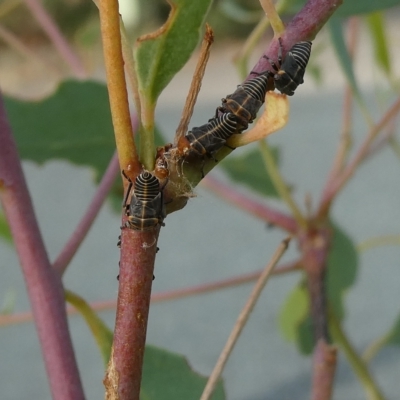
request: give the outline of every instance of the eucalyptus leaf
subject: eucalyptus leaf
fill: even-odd
[[[373,40],[374,50],[374,57],[379,67],[383,70],[385,74],[390,75],[391,71],[390,59],[389,55],[388,44],[387,36],[385,30],[385,23],[384,18],[381,12],[376,12],[370,14],[366,16],[366,20]]]
[[[8,222],[6,219],[4,214],[0,212],[0,237],[1,237],[6,241],[10,243],[13,241],[11,233]]]
[[[22,158],[40,163],[56,159],[63,159],[78,165],[91,166],[98,172],[103,172],[108,164],[115,148],[115,144],[107,90],[104,84],[89,81],[85,82],[70,80],[62,83],[54,94],[47,98],[39,101],[24,101],[9,97],[5,98],[6,111],[16,140],[18,149]]]
[[[198,1],[186,0],[169,0],[171,7],[170,14],[165,24],[155,32],[143,36],[137,39],[134,53],[139,83],[139,88],[142,95],[147,99],[146,103],[153,105],[156,103],[158,97],[162,91],[181,68],[185,65],[200,39],[201,28],[203,27],[204,21],[211,4],[211,0],[202,0]]]
[[[198,400],[206,384],[207,379],[192,370],[184,357],[153,346],[147,345],[145,351],[142,381],[140,400],[175,400],[179,399],[190,400]],[[225,397],[222,381],[219,382],[211,399],[216,400],[223,400]]]
[[[243,155],[235,156],[231,155],[220,163],[221,167],[233,181],[240,183],[263,195],[274,197],[278,197],[278,194],[266,170],[264,162],[261,153],[257,150],[253,150]],[[274,148],[273,151],[276,162],[279,160],[279,152],[277,148]]]
[[[358,258],[355,246],[349,237],[336,225],[332,225],[333,235],[331,246],[327,261],[327,272],[326,279],[327,295],[329,303],[339,318],[343,319],[345,314],[344,309],[344,296],[350,287],[355,283],[357,270]],[[292,291],[289,295],[280,313],[279,320],[280,329],[287,340],[295,342],[300,352],[304,354],[311,354],[314,345],[313,332],[313,324],[310,312],[309,295],[303,279]]]

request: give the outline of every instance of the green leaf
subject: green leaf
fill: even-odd
[[[376,12],[370,14],[366,16],[366,20],[368,24],[373,41],[374,47],[374,58],[385,73],[389,76],[391,72],[391,67],[390,63],[388,46],[387,42],[387,38],[385,30],[384,18],[381,12]]]
[[[312,354],[315,345],[314,341],[313,326],[313,322],[310,314],[308,314],[304,320],[299,324],[297,338],[297,346],[300,352],[305,355],[309,355]]]
[[[16,291],[13,289],[7,289],[5,293],[6,294],[3,294],[4,297],[2,301],[3,304],[1,305],[0,312],[1,315],[8,315],[12,314],[15,309],[16,299]]]
[[[328,300],[338,317],[342,319],[344,316],[344,305],[343,307],[344,296],[348,289],[355,283],[358,260],[356,249],[350,238],[338,227],[332,224],[333,236],[330,250],[327,261],[327,270],[326,283]],[[292,290],[280,312],[279,321],[280,330],[287,339],[295,342],[300,352],[304,354],[311,354],[314,345],[311,313],[310,312],[309,295],[303,278],[302,281]]]
[[[353,242],[339,227],[333,224],[333,238],[328,258],[327,284],[328,296],[329,301],[336,315],[339,319],[343,319],[345,312],[344,314],[343,298],[348,289],[355,283],[356,279],[358,264],[358,255],[355,244]]]
[[[397,318],[397,319],[393,325],[389,333],[387,343],[389,345],[393,345],[400,346],[400,314]]]
[[[112,124],[106,85],[93,82],[81,82],[71,80],[63,82],[52,96],[40,101],[23,101],[7,97],[5,101],[6,109],[21,157],[39,163],[55,159],[64,159],[79,165],[91,166],[99,172],[104,171],[112,156],[115,146]]]
[[[352,89],[354,94],[360,99],[361,98],[360,93],[353,69],[353,64],[347,49],[345,42],[343,31],[343,20],[338,18],[333,17],[329,20],[328,25],[330,31],[332,43],[337,56],[346,78]]]
[[[309,314],[309,296],[306,288],[303,283],[301,283],[293,288],[291,292],[285,301],[279,315],[279,327],[285,338],[289,341],[295,341],[298,335],[298,329],[301,324]]]
[[[263,195],[274,197],[278,197],[278,194],[265,168],[265,164],[259,150],[253,150],[245,154],[235,157],[231,155],[231,156],[223,160],[220,164],[222,168],[229,176],[233,180],[242,184]],[[273,150],[276,163],[279,159],[279,152],[277,148],[274,148]]]
[[[192,370],[184,357],[178,355],[152,346],[146,346],[143,371],[142,384],[140,398],[142,400],[175,400],[179,399],[190,400],[198,400],[208,380]],[[215,390],[214,394],[211,398],[214,400],[224,400],[225,396],[222,382],[220,381]]]
[[[69,290],[65,290],[65,297],[67,301],[77,309],[85,320],[89,327],[96,341],[103,359],[104,364],[106,367],[109,360],[113,338],[113,334],[103,321],[97,315],[90,306],[83,298]]]
[[[199,40],[201,28],[211,3],[211,0],[202,0],[198,1],[186,0],[169,0],[171,7],[171,11],[167,21],[162,27],[155,32],[138,38],[135,51],[136,68],[137,70],[140,90],[148,100],[148,104],[155,104],[159,95],[175,75],[186,63],[196,46]]]
[[[0,213],[0,237],[1,237],[6,241],[10,243],[14,242],[13,241],[12,235],[10,230],[8,222],[5,217],[4,214]]]
[[[340,16],[346,17],[354,15],[370,13],[376,11],[384,10],[398,5],[400,4],[400,0],[348,0],[344,0],[343,5],[339,7],[335,15]]]

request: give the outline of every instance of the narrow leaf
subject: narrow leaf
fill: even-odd
[[[301,283],[294,287],[281,308],[279,316],[279,327],[285,338],[289,341],[295,341],[298,335],[298,330],[300,323],[302,323],[309,314],[309,296],[306,287]]]
[[[11,232],[9,226],[8,222],[5,217],[3,213],[0,213],[0,237],[1,237],[6,241],[10,243],[13,241]]]
[[[384,18],[381,12],[375,12],[366,16],[366,20],[368,24],[373,41],[374,49],[374,58],[377,62],[378,66],[389,76],[391,72],[391,67],[390,63],[387,36],[385,31]]]
[[[95,339],[98,346],[104,363],[106,367],[109,360],[113,338],[113,334],[102,320],[98,316],[84,299],[78,295],[69,290],[65,290],[65,296],[66,300],[78,310],[88,325]]]
[[[184,357],[153,346],[147,345],[145,351],[142,382],[140,400],[175,400],[179,399],[192,400],[198,400],[205,386],[207,379],[192,370]],[[222,382],[220,381],[211,399],[216,400],[224,400],[225,396]]]
[[[4,297],[2,301],[3,304],[1,305],[0,312],[1,315],[6,315],[13,314],[11,313],[15,310],[16,296],[16,291],[13,289],[7,289],[5,293],[3,295]]]
[[[348,0],[344,0],[343,5],[339,7],[335,15],[338,16],[346,17],[354,15],[364,14],[387,9],[396,6],[400,4],[400,0]]]
[[[343,31],[343,19],[333,17],[329,20],[328,25],[330,32],[332,43],[337,56],[346,78],[352,89],[355,96],[359,99],[361,99],[360,93],[354,72],[352,60],[351,59],[346,46]]]
[[[353,286],[356,281],[358,262],[358,255],[355,244],[353,242],[347,234],[337,226],[333,224],[333,239],[328,258],[327,288],[329,301],[337,317],[343,320],[344,316],[344,296],[350,287]]]
[[[235,157],[231,156],[223,160],[220,165],[225,171],[231,179],[246,186],[259,193],[267,196],[278,197],[278,195],[272,182],[265,169],[265,164],[259,151],[258,150],[254,150],[242,155]],[[274,151],[275,160],[278,160],[279,154],[277,147]]]

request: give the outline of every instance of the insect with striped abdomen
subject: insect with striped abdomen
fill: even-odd
[[[265,73],[253,78],[238,86],[235,92],[222,99],[222,106],[218,107],[216,111],[217,116],[219,112],[226,113],[231,113],[235,115],[238,125],[237,130],[238,134],[247,128],[249,123],[252,123],[265,100],[265,96],[268,86],[268,82],[270,75],[269,73]]]
[[[273,60],[264,55],[276,72],[267,71],[274,80],[275,88],[279,90],[281,93],[292,96],[297,87],[305,81],[303,79],[306,67],[310,57],[312,43],[309,41],[302,41],[295,44],[286,55],[284,59],[282,59],[282,43],[279,37],[279,44],[278,63],[276,64]]]
[[[214,154],[226,144],[226,142],[232,135],[236,131],[237,125],[236,119],[234,115],[230,113],[226,113],[209,120],[209,122],[199,127],[195,127],[184,136],[189,141],[189,148],[186,154],[194,153],[200,156],[207,156],[210,158],[214,158]]]
[[[125,224],[125,227],[136,230],[145,231],[153,229],[159,224],[163,226],[163,220],[166,216],[166,211],[164,202],[162,189],[156,176],[145,170],[137,176],[134,182],[122,171],[123,176],[130,182],[127,191],[127,193],[124,200],[125,214],[129,217]],[[128,204],[128,198],[131,193],[131,198]]]

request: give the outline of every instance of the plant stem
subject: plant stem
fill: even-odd
[[[328,345],[323,339],[318,340],[314,350],[313,359],[313,376],[311,400],[327,400],[331,399],[337,362],[337,350],[335,346]]]
[[[128,98],[125,79],[124,68],[124,62],[121,47],[121,38],[118,2],[114,0],[102,0],[99,5],[101,29],[105,62],[108,89],[117,150],[121,170],[125,170],[131,178],[136,176],[139,172],[141,168],[138,158],[135,144],[133,138],[132,126],[130,116]]]
[[[274,32],[274,36],[279,38],[281,34],[285,31],[285,27],[276,10],[274,5],[271,0],[260,0],[260,3],[270,22],[272,28]]]
[[[286,51],[292,47],[296,43],[303,40],[312,40],[330,17],[342,3],[342,0],[308,0],[304,7],[300,10],[288,24],[284,32],[281,36]],[[261,73],[272,68],[264,55],[275,60],[279,45],[278,40],[273,40],[268,46],[252,70],[253,72]]]
[[[84,400],[84,395],[70,337],[65,308],[63,287],[60,275],[55,272],[51,266],[38,225],[18,155],[16,145],[6,118],[2,97],[0,97],[0,199],[12,233],[26,283],[48,377],[53,399],[58,400]]]
[[[104,382],[106,389],[106,399],[133,400],[139,399],[146,334],[153,274],[159,229],[148,231],[138,231],[123,227],[121,237],[121,253],[118,298],[113,347]]]
[[[151,303],[156,303],[181,299],[192,296],[200,295],[219,290],[234,287],[252,282],[258,279],[263,270],[261,270],[222,280],[190,287],[152,294],[151,299]],[[32,320],[32,314],[29,312],[20,312],[11,314],[0,314],[0,327],[5,326],[28,322]],[[276,267],[271,274],[273,276],[278,276],[301,270],[300,262],[294,261]],[[89,304],[94,311],[103,311],[115,309],[117,304],[116,300],[95,301]],[[67,315],[74,315],[79,312],[74,308],[67,305]]]
[[[57,25],[56,25],[39,0],[24,0],[26,5],[50,39],[61,56],[71,69],[76,76],[81,79],[86,78],[86,73],[83,65],[78,57],[60,31]]]
[[[0,37],[6,44],[12,48],[31,63],[40,65],[40,67],[55,74],[57,76],[61,76],[61,71],[47,59],[44,59],[28,46],[24,44],[22,40],[20,39],[14,34],[9,30],[2,25],[0,25]]]
[[[304,227],[307,225],[307,222],[296,203],[291,195],[289,190],[282,177],[275,162],[272,152],[269,146],[265,140],[260,140],[259,142],[260,150],[262,154],[267,170],[274,185],[281,198],[286,202],[299,226]]]
[[[59,272],[62,276],[70,262],[78,250],[96,218],[119,172],[119,167],[117,154],[115,153],[109,164],[109,165],[100,183],[97,188],[96,192],[83,217],[74,231],[66,244],[56,259],[53,263],[53,268]]]
[[[318,212],[318,216],[322,217],[326,215],[334,198],[337,194],[346,184],[356,171],[358,167],[364,160],[368,154],[372,143],[381,131],[393,118],[397,116],[400,111],[400,97],[399,97],[377,124],[372,127],[363,143],[355,155],[353,159],[347,166],[342,173],[330,186],[325,188]]]
[[[214,40],[213,32],[210,26],[206,23],[206,29],[202,43],[199,56],[192,79],[190,88],[186,99],[185,104],[179,124],[175,134],[174,143],[177,144],[180,138],[184,137],[187,131],[193,112],[201,86],[203,78],[210,54],[210,48]]]
[[[249,298],[241,312],[229,337],[212,372],[206,385],[200,400],[209,400],[222,373],[224,367],[251,313],[265,286],[268,281],[272,271],[275,266],[287,249],[290,241],[290,237],[282,241],[280,245],[274,254],[257,281]]]
[[[290,216],[268,206],[264,203],[257,202],[250,197],[241,193],[213,177],[208,175],[202,180],[202,185],[211,190],[217,195],[241,209],[275,226],[277,226],[291,234],[295,234],[297,230],[297,225],[295,220]]]
[[[359,355],[355,351],[342,329],[339,321],[334,314],[332,309],[329,309],[329,315],[330,329],[335,342],[340,346],[360,381],[366,393],[368,400],[384,400],[384,397],[369,371],[366,365]]]

